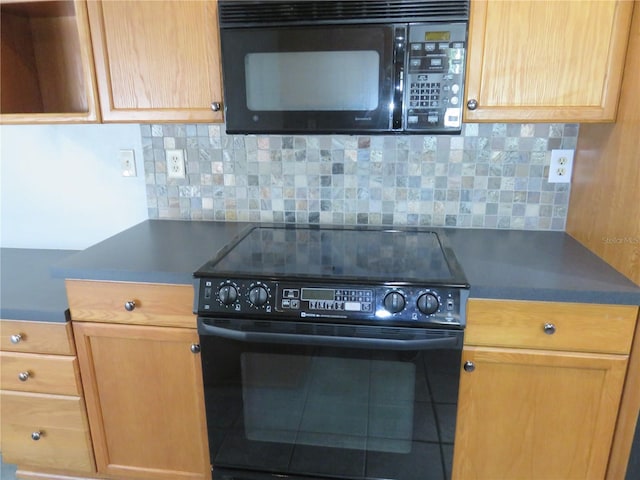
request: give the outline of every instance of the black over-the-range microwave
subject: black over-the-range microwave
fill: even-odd
[[[459,133],[461,129],[465,63],[470,0],[361,0],[285,1],[219,0],[219,11],[226,126],[228,133]]]

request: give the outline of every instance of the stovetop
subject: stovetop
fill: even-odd
[[[464,325],[464,304],[469,286],[444,233],[436,230],[297,226],[256,226],[248,229],[193,274],[197,280],[196,310],[201,315],[256,318],[313,318],[399,325],[435,324]]]
[[[268,227],[259,226],[250,229],[233,242],[215,258],[196,272],[196,276],[227,274],[255,277],[311,279],[337,281],[368,281],[381,283],[408,282],[448,284],[464,286],[466,279],[453,253],[444,240],[443,235],[432,231],[381,229],[286,227]]]

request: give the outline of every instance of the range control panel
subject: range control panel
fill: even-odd
[[[308,284],[226,278],[198,278],[196,286],[198,296],[195,309],[199,315],[207,316],[256,317],[268,318],[323,319],[386,323],[420,326],[438,324],[464,326],[464,310],[469,290],[452,287],[356,285],[343,285],[339,286],[313,283]]]

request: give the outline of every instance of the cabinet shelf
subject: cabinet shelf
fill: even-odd
[[[98,121],[92,57],[89,36],[86,2],[78,0],[57,0],[32,2],[0,2],[1,34],[0,120],[4,123],[81,122]]]

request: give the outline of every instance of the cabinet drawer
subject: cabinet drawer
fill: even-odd
[[[2,320],[0,323],[1,328],[0,341],[0,350],[8,351],[66,355],[75,355],[75,349],[72,338],[71,323],[44,322],[11,320]]]
[[[625,354],[629,353],[639,307],[633,306],[498,300],[471,299],[468,303],[465,336],[465,345],[494,346],[587,352],[595,352]]]
[[[24,465],[81,471],[94,471],[94,463],[85,411],[81,398],[5,391],[1,391],[0,395],[2,434],[1,445],[4,461]],[[37,432],[41,435],[36,441],[32,435]]]
[[[178,285],[67,280],[66,286],[72,321],[84,321],[182,327],[191,328],[196,328],[196,317],[193,313],[193,287],[189,285]],[[132,302],[127,310],[127,302]]]
[[[50,393],[64,395],[80,395],[80,382],[78,366],[76,357],[6,352],[0,352],[0,388],[4,390],[15,390],[29,392]]]

